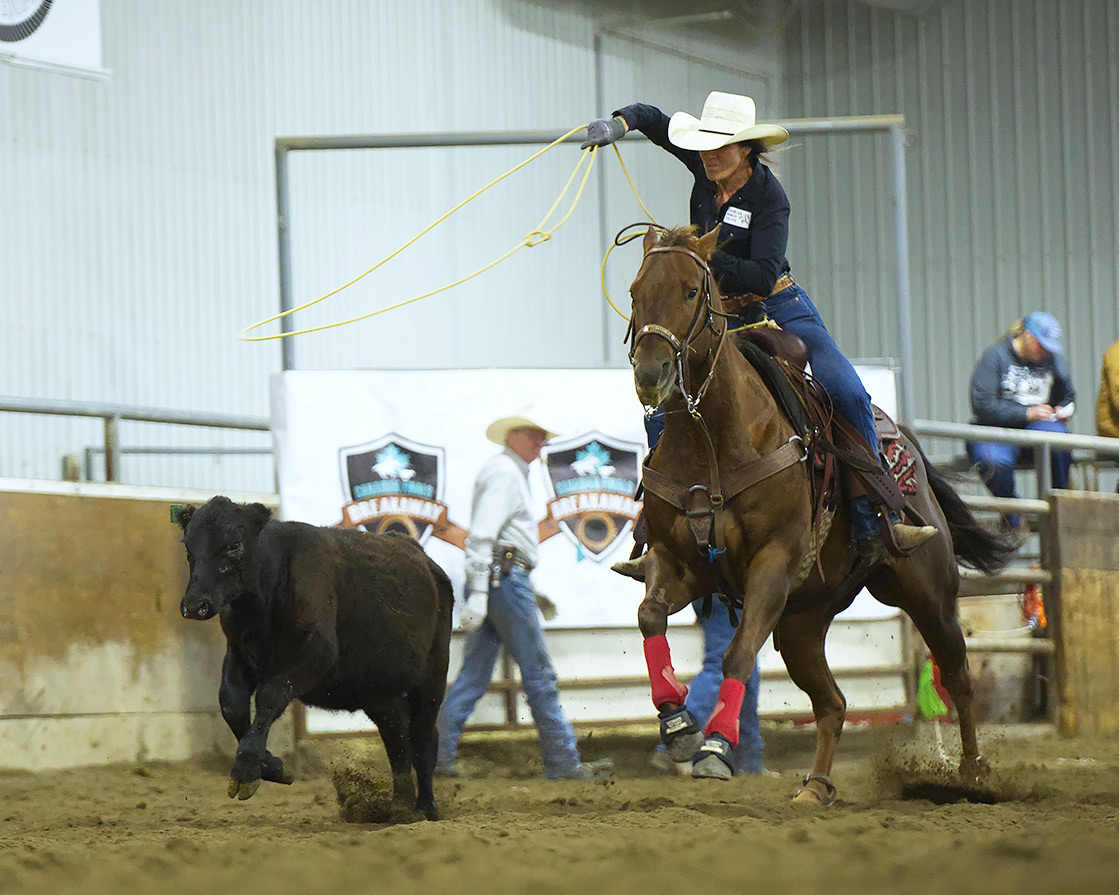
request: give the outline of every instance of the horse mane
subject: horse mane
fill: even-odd
[[[657,242],[658,246],[678,245],[694,249],[699,241],[694,224],[686,224],[680,227],[671,227],[663,229]]]
[[[714,252],[714,248],[709,252],[705,252],[700,243],[700,235],[694,224],[687,224],[679,227],[667,227],[661,231],[660,236],[657,240],[657,247],[671,246],[675,245],[690,249],[706,261],[711,261],[711,257]]]

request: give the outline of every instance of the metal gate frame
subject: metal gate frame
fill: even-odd
[[[561,138],[566,131],[476,131],[472,132],[440,132],[425,134],[385,134],[277,137],[275,141],[275,172],[280,300],[280,314],[294,309],[290,236],[289,153],[307,151],[532,145],[547,145]],[[913,408],[913,354],[905,159],[906,137],[904,116],[900,114],[787,120],[782,123],[791,135],[835,135],[869,133],[887,133],[890,143],[891,181],[886,199],[893,209],[895,287],[897,298],[897,340],[899,348],[900,376],[897,411],[899,420],[907,419]],[[605,186],[601,176],[598,181],[600,216],[600,242],[605,246],[610,240],[605,219]],[[282,371],[296,370],[294,346],[291,338],[282,338]],[[293,324],[290,315],[280,318],[281,333],[293,332]],[[604,315],[602,344],[604,363],[608,365],[606,319]],[[583,138],[573,135],[564,142],[580,143]],[[640,135],[627,135],[625,139],[645,139]]]

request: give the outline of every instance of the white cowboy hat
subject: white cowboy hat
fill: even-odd
[[[507,435],[510,430],[518,428],[530,428],[539,429],[545,432],[547,439],[555,438],[557,434],[538,422],[539,415],[536,408],[530,406],[522,409],[511,416],[501,418],[490,424],[486,431],[486,437],[491,441],[503,446]]]
[[[680,148],[703,151],[717,149],[732,143],[761,139],[767,147],[778,145],[788,138],[788,130],[778,125],[756,123],[755,103],[751,97],[714,91],[707,96],[700,119],[680,110],[671,116],[668,131],[670,141]]]

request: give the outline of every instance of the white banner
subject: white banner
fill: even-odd
[[[552,627],[634,627],[644,586],[609,571],[610,564],[629,555],[633,545],[631,526],[638,507],[631,495],[646,448],[644,426],[630,370],[506,370],[428,371],[293,371],[272,377],[272,418],[277,450],[282,517],[316,524],[358,526],[375,531],[402,530],[420,539],[428,553],[448,572],[460,597],[464,578],[461,539],[469,525],[473,484],[481,465],[501,448],[484,438],[488,424],[532,404],[543,422],[559,433],[530,470],[530,489],[536,517],[558,520],[562,531],[542,543],[533,585],[558,606]],[[879,406],[894,411],[894,377],[889,368],[860,366],[859,372]],[[896,613],[863,593],[847,614],[856,617],[883,617]],[[675,622],[692,623],[690,612],[674,616]]]
[[[108,73],[102,68],[101,31],[99,0],[0,0],[0,59],[15,64],[46,68],[75,74],[104,76]]]
[[[542,421],[560,435],[530,469],[530,490],[537,519],[551,515],[561,522],[561,533],[542,542],[533,585],[557,605],[557,616],[548,624],[561,627],[634,626],[644,586],[609,571],[609,564],[630,555],[633,487],[646,446],[642,415],[629,370],[508,370],[289,372],[273,377],[273,427],[276,440],[282,517],[323,525],[360,525],[368,530],[399,529],[419,537],[428,553],[448,572],[460,596],[463,583],[463,550],[453,542],[469,528],[473,483],[483,463],[502,448],[484,437],[488,424],[530,405],[538,408]]]

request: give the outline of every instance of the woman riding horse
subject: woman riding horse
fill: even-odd
[[[643,471],[648,548],[644,558],[646,595],[637,611],[654,703],[660,716],[662,741],[675,761],[693,760],[692,776],[728,779],[734,771],[733,750],[739,738],[739,715],[758,650],[771,633],[793,681],[809,695],[817,724],[817,753],[798,799],[826,805],[836,797],[829,775],[845,715],[845,701],[827,665],[823,643],[832,620],[865,584],[877,600],[906,611],[929,646],[958,713],[962,746],[961,771],[973,781],[987,772],[977,744],[964,637],[955,614],[960,562],[989,573],[1005,565],[1014,547],[981,527],[941,473],[926,462],[915,440],[905,432],[889,436],[894,453],[907,458],[907,510],[931,522],[932,537],[913,553],[868,565],[851,545],[849,513],[841,502],[819,501],[810,454],[820,448],[814,430],[799,432],[743,353],[728,347],[728,317],[709,265],[719,233],[696,237],[692,226],[659,234],[650,226],[641,267],[633,283],[630,356],[638,400],[647,407],[665,406],[665,430]],[[722,660],[723,679],[714,711],[703,726],[685,707],[686,688],[675,679],[667,638],[667,618],[697,597],[718,593],[741,605],[741,618]]]
[[[731,328],[767,317],[805,342],[814,377],[825,387],[839,413],[856,427],[877,461],[879,449],[869,398],[853,366],[839,350],[809,296],[789,275],[790,266],[786,256],[790,206],[783,188],[763,160],[762,152],[787,140],[788,132],[778,125],[755,123],[755,102],[747,96],[713,92],[708,95],[700,119],[681,111],[669,118],[659,108],[643,104],[630,105],[612,113],[614,117],[590,122],[583,148],[607,145],[634,128],[685,164],[695,178],[690,201],[690,219],[701,235],[719,229],[719,245],[709,261],[724,297],[724,307],[736,315]],[[866,495],[849,500],[851,523],[860,554],[874,562],[886,555],[879,515]],[[905,524],[893,517],[893,538],[904,553],[914,549],[935,535],[933,527]],[[644,572],[642,560],[616,564],[615,570],[640,579]],[[650,419],[650,448],[654,445],[663,424],[663,409]]]

